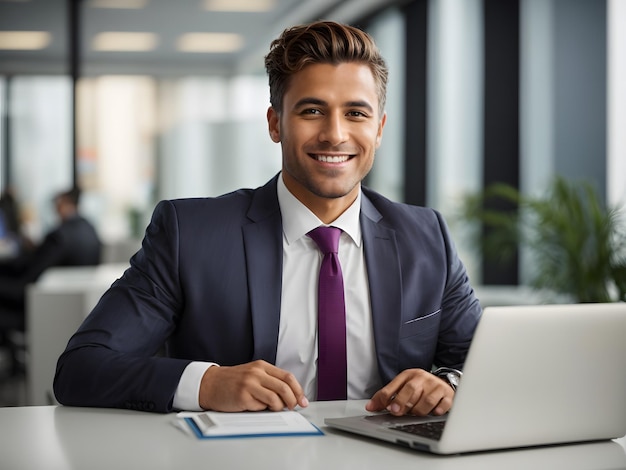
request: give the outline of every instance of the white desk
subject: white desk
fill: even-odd
[[[431,455],[333,430],[322,425],[325,417],[363,414],[365,401],[313,403],[302,413],[325,432],[325,436],[250,438],[246,439],[200,440],[185,433],[173,425],[175,414],[154,414],[132,411],[47,406],[35,407],[0,408],[0,468],[16,470],[105,469],[237,469],[250,468],[255,470],[358,469],[388,469],[405,468],[482,470],[497,469],[609,469],[626,468],[626,454],[622,440],[576,445],[568,445],[510,451],[503,451],[445,457]]]
[[[27,342],[27,405],[42,405],[55,404],[52,391],[52,384],[58,358],[65,348],[70,337],[97,303],[101,296],[112,283],[123,274],[129,264],[104,264],[92,267],[57,267],[48,269],[35,284],[30,285],[27,290],[26,320]]]

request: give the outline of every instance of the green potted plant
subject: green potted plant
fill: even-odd
[[[559,177],[553,181],[545,197],[532,197],[521,194],[517,189],[505,184],[495,184],[488,187],[482,192],[468,196],[464,201],[461,218],[466,221],[472,221],[476,230],[472,231],[472,242],[488,256],[505,263],[520,245],[529,247],[533,262],[532,286],[571,296],[576,302],[599,302],[626,301],[626,231],[620,208],[604,206],[593,187],[587,183],[576,184]]]

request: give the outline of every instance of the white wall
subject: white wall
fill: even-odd
[[[160,136],[163,151],[159,157],[161,167],[158,198],[195,197],[214,196],[244,187],[255,187],[264,183],[281,169],[280,146],[271,141],[267,130],[266,111],[269,105],[269,93],[266,76],[242,76],[229,80],[222,78],[189,78],[167,83],[162,87],[160,101],[163,112]]]

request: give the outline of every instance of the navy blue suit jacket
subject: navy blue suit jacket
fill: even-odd
[[[162,201],[155,209],[140,250],[131,260],[131,267],[111,286],[68,344],[58,363],[54,386],[57,399],[65,405],[120,407],[170,412],[174,394],[183,370],[190,361],[201,360],[227,365],[239,364],[260,359],[275,363],[278,339],[282,274],[282,225],[275,178],[257,190],[241,190],[216,198]],[[434,210],[395,203],[364,187],[360,219],[369,281],[375,343],[380,376],[385,383],[406,368],[430,369],[433,364],[461,368],[481,311],[441,216]]]

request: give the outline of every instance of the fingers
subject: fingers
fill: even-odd
[[[435,415],[440,415],[444,414],[451,408],[452,402],[452,397],[447,394],[445,387],[437,388],[427,393],[423,392],[415,404],[412,398],[403,403],[402,398],[397,398],[400,403],[392,403],[391,408],[393,413],[400,415],[405,414],[409,414],[418,416]],[[444,383],[443,385],[450,387]]]
[[[261,375],[259,383],[260,387],[255,386],[255,384],[251,382],[251,392],[255,399],[267,405],[267,408],[273,411],[279,411],[285,409],[293,409],[298,405],[306,407],[308,402],[300,385],[293,374],[278,368],[268,363],[262,363],[265,375]]]
[[[395,386],[394,382],[398,377],[395,379],[386,386],[382,388],[374,394],[370,400],[366,405],[366,410],[374,412],[379,411],[385,410],[391,403],[395,397],[395,391],[398,387]]]
[[[419,374],[419,373],[414,372],[418,370],[405,370],[396,376],[392,381],[375,393],[370,401],[366,406],[367,411],[381,411],[386,409],[390,412],[392,407],[395,411],[399,405],[400,407],[400,401],[397,396],[398,394],[409,381]],[[411,397],[406,397],[406,392],[404,392],[404,399],[407,400]],[[415,403],[416,401],[411,402]]]
[[[277,411],[285,409],[293,409],[298,405],[304,407],[308,406],[308,401],[299,383],[292,374],[264,361],[255,362],[229,367],[211,367],[205,373],[200,384],[199,401],[201,408],[219,411],[253,411],[267,409]]]
[[[454,395],[453,389],[441,379],[421,369],[410,369],[402,372],[392,380],[389,384],[378,391],[366,405],[367,411],[379,411],[386,410],[395,415],[400,416],[407,414],[422,416],[430,415],[441,415],[446,413],[451,409]]]

